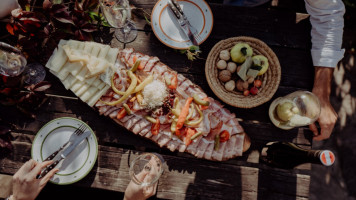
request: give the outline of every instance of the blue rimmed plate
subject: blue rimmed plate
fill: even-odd
[[[67,117],[63,117],[52,120],[42,127],[37,134],[33,142],[31,154],[33,159],[38,162],[41,162],[58,149],[65,143],[68,141],[71,135],[81,124],[85,124],[87,130],[91,131],[91,135],[83,142],[78,145],[75,150],[68,155],[67,158],[60,162],[57,166],[59,170],[50,181],[50,182],[61,185],[71,184],[80,180],[86,176],[92,169],[96,161],[98,153],[98,145],[96,137],[94,133],[90,127],[82,121],[78,119]]]

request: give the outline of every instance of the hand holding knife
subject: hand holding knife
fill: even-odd
[[[70,142],[69,143],[68,147],[66,147],[60,155],[60,158],[56,159],[53,163],[45,168],[40,174],[37,178],[39,178],[38,179],[43,177],[50,171],[59,164],[59,162],[66,158],[84,139],[91,135],[91,132],[89,131],[85,131],[84,133],[76,137],[74,141]],[[62,145],[59,150],[58,150],[49,156],[46,160],[55,158],[58,152],[60,152],[64,147],[67,143],[63,145]]]

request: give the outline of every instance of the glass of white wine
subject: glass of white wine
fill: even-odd
[[[296,91],[284,97],[280,97],[274,100],[271,104],[269,110],[269,116],[273,124],[279,128],[287,130],[296,127],[308,125],[313,123],[319,118],[321,107],[319,100],[314,94],[308,91]]]
[[[8,44],[1,42],[0,43],[0,73],[5,76],[9,76],[12,77],[20,75],[24,70],[28,61],[26,59],[19,49],[16,48]]]
[[[45,69],[42,65],[38,63],[34,63],[27,65],[27,61],[23,54],[22,54],[20,50],[8,44],[1,42],[0,43],[0,74],[11,77],[18,76],[22,73],[24,72],[24,81],[28,84],[36,84],[44,80],[46,73]]]
[[[115,36],[120,42],[127,43],[132,42],[137,36],[137,31],[136,27],[132,21],[130,20],[131,18],[131,8],[129,4],[128,0],[99,0],[100,6],[103,13],[105,17],[108,22],[112,27],[116,28],[115,35]]]

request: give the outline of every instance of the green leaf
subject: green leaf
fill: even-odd
[[[91,19],[91,20],[95,21],[94,20],[98,21],[98,18],[100,21],[100,18],[98,14],[98,13],[90,11],[89,10],[88,14]]]
[[[192,51],[199,51],[199,46],[197,46],[193,45],[189,47],[189,50]]]

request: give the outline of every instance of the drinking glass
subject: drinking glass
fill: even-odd
[[[32,63],[28,65],[27,65],[25,70],[24,73],[24,81],[28,84],[36,84],[44,80],[45,76],[46,76],[46,72],[41,64],[37,63]]]
[[[131,9],[128,0],[99,0],[100,6],[103,13],[105,17],[109,24],[115,28],[116,28],[115,35],[115,36],[119,41],[124,43],[128,43],[134,40],[137,36],[137,31],[136,27],[132,21],[130,20],[131,18]]]
[[[20,50],[8,44],[1,42],[0,43],[0,74],[12,77],[20,75],[22,73],[24,73],[24,81],[28,84],[36,84],[44,80],[46,73],[43,66],[38,63],[35,63],[27,65],[27,61],[23,54],[22,54]]]
[[[269,110],[269,116],[273,124],[279,128],[287,130],[296,127],[308,125],[314,123],[319,117],[321,109],[320,103],[318,98],[312,93],[308,91],[296,91],[284,97],[280,97],[274,100],[271,104]]]
[[[163,166],[164,160],[159,154],[151,153],[146,153],[144,154],[139,156],[132,161],[130,166],[129,173],[132,181],[136,184],[144,187],[148,187],[154,185],[158,180],[162,174],[163,172]]]
[[[12,77],[20,75],[24,70],[26,66],[27,62],[26,58],[24,56],[21,52],[21,51],[14,47],[5,43],[1,42],[0,43],[0,73],[5,76],[8,76]]]

